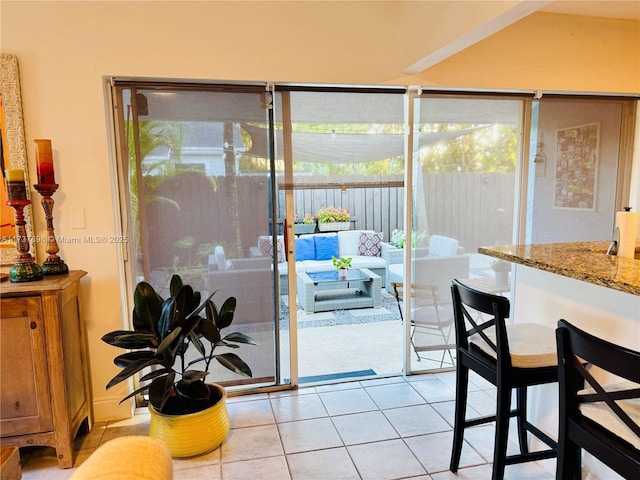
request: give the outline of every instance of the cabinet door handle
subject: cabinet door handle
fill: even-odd
[[[31,323],[30,321],[30,328],[32,329],[36,329],[37,327],[37,323],[32,321]]]

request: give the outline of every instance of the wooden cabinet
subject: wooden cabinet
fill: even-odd
[[[3,283],[0,290],[0,445],[17,447],[35,445],[55,447],[61,469],[73,467],[73,441],[81,425],[89,432],[92,425],[92,417],[85,330],[81,313],[79,296],[80,280],[87,272],[72,271],[68,274],[47,277],[39,281],[19,283]]]

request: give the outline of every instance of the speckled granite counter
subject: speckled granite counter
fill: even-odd
[[[520,245],[479,247],[477,252],[493,257],[587,282],[628,293],[640,296],[640,260],[621,258],[614,256],[609,256],[604,253],[609,246],[609,242],[584,242]]]

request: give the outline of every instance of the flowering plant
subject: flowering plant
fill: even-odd
[[[348,222],[350,219],[350,214],[349,210],[339,207],[329,206],[321,209],[316,212],[316,217],[320,223],[344,222]]]
[[[303,224],[305,224],[309,225],[315,223],[315,217],[310,213],[306,213],[303,219]]]
[[[337,270],[343,269],[347,269],[352,268],[351,261],[352,263],[352,257],[345,257],[337,258],[334,256],[332,256],[332,262],[334,266]]]

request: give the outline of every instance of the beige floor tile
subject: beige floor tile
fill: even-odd
[[[232,429],[246,427],[262,425],[274,424],[275,420],[269,398],[252,401],[231,403],[227,405]]]
[[[361,388],[344,390],[320,393],[320,397],[328,412],[332,416],[363,412],[368,411],[378,410],[378,407],[365,390]]]
[[[282,455],[284,454],[276,424],[236,429],[231,430],[221,447],[222,459],[223,463]]]
[[[363,413],[353,414],[333,417],[333,422],[345,445],[350,445],[398,438],[398,434],[386,417],[379,411],[372,411]]]
[[[410,384],[404,382],[368,387],[364,388],[380,409],[394,408],[412,405],[417,405],[425,403],[425,400],[412,388]]]
[[[343,446],[343,443],[332,421],[328,418],[321,418],[282,423],[278,426],[280,433],[284,450],[287,454],[338,447]]]
[[[347,448],[338,448],[287,455],[292,480],[326,480],[330,479],[351,480],[358,480],[361,478],[346,449]]]
[[[429,405],[425,404],[384,410],[384,414],[395,429],[402,437],[408,437],[433,433],[451,430],[451,426],[444,420],[440,414]]]
[[[278,456],[276,457],[265,458],[254,460],[249,460],[222,464],[222,478],[225,480],[290,480],[290,476],[285,456]],[[206,478],[210,477],[200,477],[200,479]]]
[[[275,397],[271,398],[271,404],[275,417],[278,422],[286,422],[313,418],[326,417],[328,414],[318,394],[312,394],[308,395],[288,396]]]
[[[390,440],[388,441],[350,446],[348,450],[363,480],[388,480],[426,474],[426,471],[403,441],[399,440]],[[380,460],[384,457],[384,461]]]

